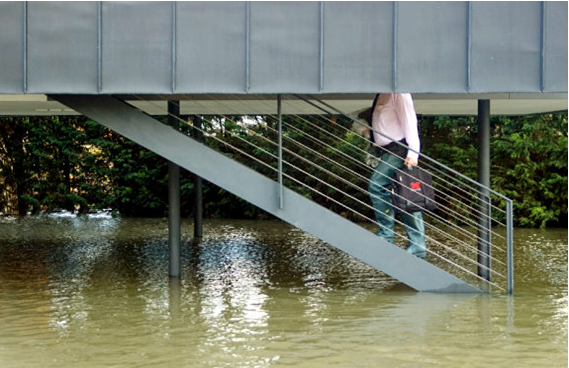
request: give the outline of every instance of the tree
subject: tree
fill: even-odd
[[[25,214],[60,209],[83,212],[105,208],[113,209],[127,216],[164,216],[167,212],[167,161],[108,129],[84,117],[0,118],[0,184],[3,188],[0,198],[0,212]],[[515,117],[495,117],[491,119],[492,188],[514,199],[515,225],[531,227],[567,226],[567,112],[561,113]],[[286,186],[340,214],[349,216],[342,204],[347,203],[363,216],[373,217],[368,207],[367,186],[368,168],[353,163],[362,160],[367,141],[349,130],[352,121],[345,117],[284,115],[283,122],[284,181]],[[277,165],[277,119],[273,116],[246,117],[240,116],[209,116],[200,118],[205,132],[204,143],[275,180]],[[477,174],[477,123],[475,117],[428,116],[420,118],[420,133],[424,153],[474,179]],[[211,217],[227,217],[264,218],[268,216],[265,212],[221,189],[206,182],[204,188],[205,215]],[[191,173],[181,170],[182,216],[190,214],[193,207],[193,182]],[[189,135],[193,129],[191,119],[185,118],[180,130]],[[348,191],[349,196],[323,183],[329,182]],[[356,187],[347,184],[345,177]]]
[[[495,116],[491,118],[492,133],[491,142],[491,188],[513,199],[514,204],[514,217],[516,226],[533,227],[558,226],[567,226],[567,181],[568,167],[567,112],[550,114],[519,116]],[[424,152],[434,158],[472,178],[477,178],[477,123],[475,117],[459,117],[437,116],[435,117],[422,117],[420,126]]]
[[[568,151],[567,120],[567,113],[559,113],[516,117],[497,117],[494,126],[494,138],[491,145],[493,162],[493,178],[492,183],[496,188],[514,201],[514,211],[518,225],[530,227],[567,226]]]

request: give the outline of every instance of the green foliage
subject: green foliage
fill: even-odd
[[[48,210],[59,209],[73,210],[77,207],[80,211],[84,210],[87,202],[83,192],[79,190],[90,175],[81,168],[84,157],[89,155],[86,149],[86,137],[80,126],[81,122],[78,118],[50,118],[36,117],[34,118],[14,118],[2,119],[1,123],[3,128],[0,140],[4,149],[0,158],[0,175],[13,192],[11,196],[4,194],[4,198],[11,197],[3,206],[13,210],[17,208],[17,213],[24,214],[29,210],[36,213],[42,207]]]
[[[506,117],[497,118],[494,122],[494,138],[491,146],[493,162],[493,185],[507,196],[513,199],[515,216],[520,226],[537,227],[544,227],[548,225],[561,226],[567,226],[567,208],[568,139],[567,132],[568,126],[567,113],[559,114],[546,114],[538,116]]]
[[[491,119],[492,130],[491,143],[491,185],[493,189],[514,200],[514,217],[516,226],[530,227],[567,226],[567,212],[568,164],[567,113],[555,113],[514,117],[498,116]],[[423,151],[428,155],[472,178],[477,178],[477,122],[475,117],[458,117],[439,116],[435,117],[423,117],[420,123]]]
[[[62,209],[84,212],[108,208],[127,216],[164,216],[167,212],[167,161],[117,134],[83,117],[35,117],[31,118],[0,118],[0,212],[21,214]],[[513,199],[516,225],[530,227],[567,226],[567,144],[567,112],[523,117],[495,117],[491,119],[492,188]],[[373,217],[368,205],[367,187],[369,172],[354,163],[363,161],[368,142],[348,129],[352,123],[348,118],[289,116],[284,115],[283,123],[284,182],[286,186],[340,214],[350,216],[341,204],[348,203],[365,216]],[[227,116],[199,118],[205,133],[204,143],[272,179],[277,181],[277,119],[272,116],[254,117]],[[420,131],[423,152],[472,178],[477,177],[477,123],[475,117],[457,117],[438,116],[420,118]],[[205,217],[266,218],[268,214],[226,191],[204,181],[204,213]],[[193,175],[181,169],[182,215],[189,216],[193,210]],[[181,132],[194,135],[196,131],[192,126],[194,116],[188,124],[181,124]],[[356,187],[349,187],[347,195],[324,184],[328,182],[341,188],[348,188],[348,181]],[[315,138],[325,143],[324,147],[315,144]],[[227,143],[237,148],[231,150]]]
[[[475,117],[428,116],[420,119],[420,131],[422,151],[427,155],[469,177],[475,178],[477,174],[477,122]]]

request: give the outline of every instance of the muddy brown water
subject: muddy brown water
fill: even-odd
[[[202,242],[192,242],[192,222],[183,222],[182,278],[178,281],[168,279],[167,219],[115,219],[103,214],[85,217],[62,214],[21,219],[6,217],[0,219],[0,367],[323,367],[567,367],[567,229],[515,229],[515,294],[465,295],[417,293],[288,224],[276,221],[206,221]]]

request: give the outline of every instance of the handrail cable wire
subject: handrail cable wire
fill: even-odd
[[[467,223],[471,223],[471,225],[476,226],[477,224],[472,220],[459,213],[455,214],[452,210],[447,212],[452,218],[459,219]],[[341,140],[345,143],[360,151],[360,152],[367,153],[367,152],[345,140]],[[446,220],[430,211],[426,211],[434,217],[441,221],[445,222]],[[315,125],[308,120],[298,115],[293,115],[303,120],[311,126],[315,127]],[[329,132],[322,128],[316,126],[317,131],[318,130],[326,134],[332,135]],[[359,160],[358,162],[359,165],[365,167],[374,171],[374,170]],[[441,193],[439,189],[431,186],[436,192]],[[476,211],[478,209],[468,206],[471,211]],[[340,127],[346,131],[350,131],[348,128]],[[377,146],[379,148],[384,151],[386,150],[383,147]],[[401,171],[403,175],[408,175],[405,171]],[[443,205],[440,206],[446,209],[451,210]],[[499,234],[495,234],[497,237],[503,237]],[[341,154],[346,155],[344,152],[339,151]],[[476,235],[470,234],[474,237]],[[332,147],[332,149],[338,150],[336,149]],[[331,119],[326,119],[329,121]],[[424,197],[421,193],[420,195]]]
[[[425,154],[421,154],[421,158],[427,160],[426,166],[433,172],[433,177],[438,173],[447,177],[455,181],[459,181],[457,179],[434,166],[428,161],[433,162],[451,172],[477,184],[477,186],[481,186],[481,184],[459,173],[443,164],[436,161]],[[354,123],[362,126],[369,130],[381,135],[384,137],[393,141],[399,145],[404,147],[409,150],[413,151],[411,148],[400,142],[395,141],[384,134],[375,130],[366,123],[362,122],[359,118],[354,117],[347,113],[342,112],[320,100],[316,99],[317,101],[326,106],[335,110],[337,114],[340,114],[349,118]],[[330,114],[333,114],[331,112],[321,107],[319,107],[302,96],[294,95],[315,107]],[[487,216],[486,214],[482,213],[478,210],[478,205],[470,207],[470,209],[477,212],[482,216]],[[488,202],[488,205],[504,214],[505,211],[498,207]],[[464,189],[454,184],[457,190],[466,192]],[[471,203],[475,201],[470,200],[465,197],[461,197],[467,200]],[[482,191],[478,191],[478,195],[483,195]],[[500,225],[505,226],[501,222]]]
[[[365,205],[363,206],[367,205],[349,195],[348,193],[343,192],[337,188],[331,186],[327,183],[317,178],[312,175],[305,172],[305,174],[313,178],[334,189],[337,190],[351,198]],[[467,259],[468,261],[475,262],[469,258],[465,257],[461,254],[456,252],[451,248],[446,247],[444,244],[440,245],[461,257]],[[357,214],[362,217],[366,218],[365,216],[352,209],[349,209],[353,212]],[[472,247],[473,246],[465,245],[473,250],[478,251],[477,249]],[[456,242],[464,244],[464,243],[459,240],[453,237]],[[226,119],[231,120],[229,117],[222,115]],[[505,264],[499,260],[495,261],[502,264]],[[298,144],[299,143],[293,140],[293,144],[294,143]],[[303,158],[298,156],[297,156],[305,161],[307,160]],[[252,130],[253,133],[258,135],[259,134],[253,131]],[[346,182],[347,184],[352,185],[352,183]],[[269,140],[270,143],[275,144],[275,143]],[[488,267],[482,266],[480,267],[484,268]],[[273,128],[267,127],[271,130]],[[294,153],[287,150],[288,151],[293,154],[295,154]],[[491,270],[492,273],[496,272]],[[504,277],[503,275],[499,275],[499,276]],[[289,165],[290,167],[290,163],[286,163]],[[319,165],[315,165],[316,168]],[[295,168],[299,170],[301,169],[297,168]],[[345,208],[347,207],[343,206],[341,206]],[[404,224],[401,225],[405,226]],[[245,129],[247,129],[246,126]],[[435,242],[437,242],[436,239]],[[342,178],[337,178],[340,179]]]
[[[353,146],[352,144],[344,139],[338,137],[329,132],[324,129],[317,126],[308,120],[303,117],[299,115],[293,114],[288,114],[301,119],[312,127],[324,133],[332,136],[337,139],[342,140],[342,142]],[[318,145],[323,145],[348,158],[352,160],[355,160],[354,158],[321,141],[309,135],[308,138],[313,141],[316,141]],[[450,217],[459,218],[463,221],[472,223],[470,225],[476,226],[477,224],[472,220],[467,218],[463,215],[459,214],[456,214],[448,208],[446,208],[451,215]],[[446,220],[431,211],[425,211],[440,221],[446,222]],[[476,238],[476,235],[461,228],[457,228],[460,232],[468,234],[468,236]],[[374,170],[360,161],[356,159],[357,164],[372,170]],[[351,173],[361,178],[362,176],[358,173],[348,169]],[[298,131],[300,131],[299,129],[289,124],[289,126]],[[339,127],[346,131],[350,130],[341,126]],[[365,152],[355,145],[354,148],[358,149],[363,152]],[[503,238],[499,233],[495,235]],[[496,247],[500,250],[505,251],[500,247]],[[401,172],[405,175],[409,175],[403,171]],[[370,179],[366,178],[364,179],[367,181]],[[326,120],[331,121],[330,118]],[[331,160],[330,157],[326,159]],[[444,205],[439,207],[445,207]],[[345,167],[342,168],[346,169]]]
[[[353,212],[362,218],[366,218],[371,221],[375,222],[364,215],[359,213],[353,209],[347,207],[343,204],[338,201],[315,189],[310,187],[306,184],[301,182],[297,179],[287,174],[285,174],[288,178],[306,187],[311,190],[316,192],[325,197],[333,201],[339,205]],[[238,148],[231,145],[231,144],[224,141],[215,136],[211,136],[211,137],[225,145],[228,146],[246,156],[253,159],[257,162],[259,162],[263,165],[268,167],[274,171],[276,171],[276,169],[270,165],[250,155]],[[445,261],[450,263],[466,272],[473,275],[478,278],[495,286],[501,289],[498,285],[480,277],[472,272],[453,262],[435,253],[431,252],[429,253],[434,254],[439,258],[443,259]],[[334,187],[329,184],[324,182],[320,179],[315,177],[299,168],[295,168],[293,164],[292,167],[317,180],[321,182],[326,185],[331,187],[339,192],[349,196],[353,199],[365,206],[370,207],[366,204],[339,189]],[[230,132],[231,135],[260,150],[274,158],[276,158],[275,155],[263,149],[240,137],[233,134],[233,132]],[[249,129],[246,126],[238,125],[247,130],[267,140],[274,145],[275,143],[265,137],[262,137],[259,133]],[[286,150],[290,153],[302,159],[302,160],[307,161],[318,167],[319,165],[297,155],[293,152],[287,149]],[[221,116],[227,120],[231,121],[236,124],[236,122],[228,117],[214,112],[214,115]],[[354,184],[342,178],[336,177],[337,179],[341,179],[341,181],[351,186],[354,186]],[[192,129],[197,129],[208,135],[206,131],[195,126],[193,126]],[[503,275],[499,274],[492,270],[489,270],[493,273],[501,277],[505,277]],[[182,119],[178,117],[173,116],[186,124],[188,123]],[[164,108],[158,107],[162,110],[166,111],[167,115],[172,115],[165,110]],[[452,253],[457,253],[454,249],[450,248],[449,249]],[[151,101],[138,97],[136,97],[147,102]],[[324,169],[329,175],[334,174]],[[464,257],[462,254],[458,253],[457,255]],[[470,261],[472,260],[467,257],[464,258]],[[292,165],[287,162],[288,167]],[[270,126],[269,128],[275,131]],[[362,189],[356,186],[357,189]]]
[[[490,219],[488,214],[483,213],[479,210],[480,206],[480,198],[478,198],[479,201],[477,206],[473,207],[466,205],[471,212],[478,213],[480,217],[488,217],[489,220],[494,222],[502,226],[506,226],[506,225],[494,219]],[[501,235],[496,233],[491,229],[481,228],[483,229],[479,229],[484,233],[488,234],[489,233],[502,239],[506,239]],[[355,118],[336,109],[340,113],[350,118],[354,122],[369,128],[369,124],[365,124]],[[443,164],[439,163],[426,155],[421,156],[429,160],[454,173],[455,171],[452,169],[447,167]],[[436,168],[428,164],[424,166],[430,167],[435,171],[441,173],[446,176],[453,179],[455,181],[459,180],[443,172]],[[449,211],[449,212],[453,218],[461,217],[464,222],[465,217],[458,213],[454,216],[454,211]],[[307,99],[300,96],[296,96],[313,106],[317,107],[317,105],[313,104]],[[492,207],[498,210],[503,213],[504,211],[489,202],[489,207],[492,208]],[[473,223],[474,221],[468,218],[465,222],[470,223],[475,227],[479,224]],[[459,187],[455,185],[450,184],[458,190],[461,191],[465,191],[464,189]],[[318,107],[320,110],[332,114],[324,108]],[[459,173],[459,175],[470,180],[471,182],[471,179]],[[396,142],[400,145],[410,149],[406,146],[399,142]],[[433,173],[433,178],[438,178],[437,174]],[[449,199],[448,195],[444,194],[442,197]],[[317,100],[321,103],[327,106],[330,106],[325,103],[319,100]],[[459,196],[472,203],[473,201],[469,200],[462,196]],[[436,188],[434,188],[436,192],[442,193]],[[498,247],[496,248],[502,251],[506,251]],[[486,198],[491,199],[487,196],[483,196]],[[346,130],[350,129],[344,128]],[[385,136],[384,134],[381,135]]]
[[[469,182],[477,188],[484,185],[468,177],[445,165],[422,153],[420,157],[436,163],[440,166],[451,172],[455,175]],[[369,124],[365,124],[355,117],[348,113],[343,112],[319,99],[318,99],[313,96],[309,96],[313,99],[324,105],[329,108],[334,110],[338,113],[351,119],[352,121],[362,125],[369,126]],[[503,199],[503,200],[507,200],[508,198],[498,192],[495,191],[490,188],[484,188],[489,192]],[[493,208],[504,213],[506,211],[496,206],[493,206]],[[375,130],[372,130],[375,132],[389,139],[389,138],[382,133]],[[477,193],[484,196],[485,193],[477,189]],[[295,96],[301,99],[306,100],[304,97],[295,94]],[[406,146],[398,142],[395,142],[406,147],[407,149],[412,150]],[[453,178],[452,176],[446,174],[449,178]],[[459,179],[454,178],[455,181]],[[492,206],[490,202],[488,204]]]
[[[308,176],[313,178],[333,189],[337,190],[349,197],[364,205],[366,207],[373,208],[365,203],[364,203],[350,195],[342,191],[337,188],[331,186],[327,183],[321,180],[306,172],[303,172]],[[449,236],[452,238],[458,243],[463,245],[470,249],[480,253],[479,250],[461,241],[453,236]],[[441,247],[442,246],[447,249],[470,262],[476,262],[471,259],[466,257],[441,243]],[[342,205],[342,207],[350,210],[361,217],[366,218],[376,224],[376,222],[368,218],[364,215],[354,210]],[[308,161],[304,158],[287,149],[284,149],[304,161],[311,163],[317,167],[319,166],[314,163]],[[315,151],[305,146],[298,142],[286,137],[294,143],[298,145],[299,144],[308,150]],[[342,181],[351,186],[355,186],[351,183],[346,181],[341,178],[336,176],[336,178]],[[320,167],[319,169],[324,171],[333,176],[335,175]],[[272,130],[276,133],[276,130],[267,125],[268,128]],[[259,135],[256,131],[250,131],[254,134]],[[495,261],[502,264],[505,264],[499,260]],[[226,119],[232,120],[228,117],[224,116],[225,120]],[[270,143],[275,144],[273,141],[268,140]],[[361,191],[361,188],[357,187],[356,188]],[[317,152],[314,153],[323,156]],[[439,242],[433,239],[432,239],[434,242]],[[225,105],[226,109],[228,107],[230,106]],[[499,275],[500,277],[504,277],[503,275]],[[401,223],[404,227],[406,225]],[[434,229],[438,230],[435,226]],[[273,117],[275,116],[267,115],[269,116]],[[261,138],[265,138],[262,135]],[[290,163],[286,163],[289,165],[290,167]],[[220,101],[219,103],[223,105]],[[490,272],[495,272],[494,270]],[[326,159],[330,159],[326,157]],[[243,103],[245,102],[240,101]],[[301,169],[296,168],[299,170]],[[426,224],[429,225],[431,224]],[[482,267],[485,268],[487,267]]]
[[[352,122],[365,127],[365,128],[377,133],[393,141],[399,145],[411,150],[410,148],[402,143],[394,141],[394,140],[382,133],[376,131],[366,123],[364,123],[357,118],[345,113],[343,113],[339,110],[336,110],[338,114],[348,117]],[[443,172],[428,162],[422,165],[427,166],[430,170],[438,172],[442,175],[452,178],[450,175]],[[299,98],[326,113],[330,115],[334,115],[332,112],[316,105],[310,101],[298,95]],[[422,153],[420,157],[436,163],[444,168],[449,170],[455,174],[455,171],[436,161]],[[478,209],[479,205],[474,206],[467,206],[470,211],[478,212],[482,216],[487,216],[486,214],[482,214]],[[505,211],[494,205],[487,203],[493,208],[503,213]],[[459,191],[465,192],[465,190],[456,185],[452,185]],[[459,195],[460,197],[471,203],[474,201]],[[354,147],[363,152],[365,152],[360,147]],[[351,130],[343,127],[341,127],[347,131]],[[433,173],[433,177],[437,177],[436,173]],[[382,147],[376,145],[377,148],[383,149]],[[436,191],[440,191],[436,188],[432,188]],[[498,224],[504,226],[503,222]],[[324,104],[324,102],[317,100]]]
[[[289,140],[305,149],[310,151],[321,158],[332,162],[344,170],[365,181],[368,183],[369,179],[354,171],[334,161],[330,158],[299,142],[287,137]],[[350,182],[338,177],[334,173],[326,172],[362,192],[368,195],[371,195],[383,201],[382,199],[366,191]],[[482,255],[483,254],[480,250],[468,244],[453,236],[445,234],[460,244]],[[341,154],[345,155],[346,154],[342,152],[324,142],[318,140],[309,134],[308,137],[311,141],[316,141],[318,145],[323,145],[336,151]],[[426,222],[425,225],[438,233],[442,233],[444,231],[437,227]],[[464,233],[463,234],[475,239],[475,235],[461,228],[456,229]],[[303,132],[303,131],[287,123],[284,124],[298,131]],[[437,214],[432,213],[433,217],[443,220]],[[273,132],[278,133],[275,129],[269,127]],[[350,159],[354,159],[353,157],[346,155],[346,157]],[[292,114],[297,117],[306,120],[300,116]],[[504,264],[502,261],[497,260],[497,262]],[[437,241],[428,237],[426,237],[433,241]],[[374,208],[370,206],[366,206],[372,209]],[[298,156],[292,152],[293,155]],[[360,163],[362,162],[358,161],[356,162]]]
[[[223,117],[226,119],[232,120],[226,116]],[[246,142],[249,144],[251,144],[249,142],[245,141]],[[313,189],[312,189],[313,191],[315,190]],[[352,211],[354,210],[352,209],[351,209]],[[297,181],[296,179],[295,181]],[[316,192],[318,192],[317,190]],[[343,207],[345,207],[344,205]],[[502,276],[501,274],[500,276]],[[247,129],[247,128],[246,127],[246,129]],[[255,131],[255,133],[256,133],[256,132]],[[274,143],[273,142],[273,144],[274,144]],[[290,164],[289,163],[289,165],[290,165]],[[321,194],[322,194],[322,193],[321,192]],[[336,202],[337,202],[337,201],[336,200]],[[456,253],[456,252],[455,251],[455,253]],[[448,260],[447,259],[447,261],[448,261]]]

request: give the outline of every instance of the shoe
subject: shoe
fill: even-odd
[[[419,251],[421,252],[411,253],[412,254],[416,256],[416,257],[421,258],[423,259],[427,257],[427,252],[425,251]]]
[[[426,258],[427,254],[426,248],[423,248],[416,245],[411,245],[405,250],[409,253],[419,258]]]

